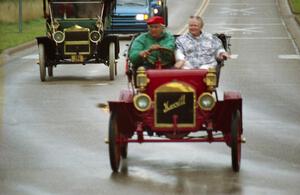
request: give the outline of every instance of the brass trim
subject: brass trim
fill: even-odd
[[[89,34],[90,29],[89,28],[85,28],[79,25],[75,25],[68,28],[66,28],[63,30],[68,32],[69,31],[88,31]]]
[[[64,54],[67,55],[77,55],[77,52],[67,52],[66,50],[66,46],[69,45],[77,45],[75,44],[65,44],[64,47]],[[89,55],[91,50],[90,48],[90,44],[77,44],[80,45],[88,45],[88,51],[84,52],[78,52],[79,55]]]
[[[148,77],[147,78],[146,69],[143,67],[139,67],[137,70],[136,82],[137,88],[138,86],[139,91],[144,91],[146,87],[150,81]]]
[[[89,41],[65,41],[65,45],[89,45]]]
[[[217,85],[217,79],[216,72],[216,68],[209,68],[207,73],[203,80],[205,84],[206,84],[209,91],[214,91]]]
[[[194,88],[188,84],[175,81],[173,81],[160,86],[154,92],[154,104],[155,102],[154,109],[154,116],[155,120],[154,123],[155,127],[162,128],[172,128],[173,126],[173,124],[167,123],[158,123],[157,120],[157,104],[156,106],[157,100],[157,93],[164,92],[179,92],[177,93],[185,92],[189,92],[193,93],[193,123],[187,124],[179,123],[178,122],[177,127],[182,128],[191,127],[195,127],[196,123],[196,106],[197,108],[196,101],[196,92]]]
[[[71,61],[74,62],[83,62],[84,60],[84,56],[82,55],[71,55]]]
[[[209,111],[213,109],[216,103],[216,101],[214,97],[211,93],[207,92],[205,92],[201,94],[198,99],[197,102],[201,110]],[[204,95],[205,97],[207,94],[209,96],[214,100],[212,106],[209,108],[205,108],[201,105],[200,101],[201,103],[201,99]]]
[[[151,107],[152,102],[150,96],[146,95],[148,94],[142,93],[138,93],[140,94],[135,95],[133,99],[134,107],[138,110],[142,112],[144,112],[150,109]],[[138,98],[140,97],[142,96],[146,97],[149,101],[149,104],[146,108],[142,109],[137,106],[137,102],[136,104]]]

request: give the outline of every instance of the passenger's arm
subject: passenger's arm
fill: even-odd
[[[185,56],[183,52],[183,50],[184,50],[181,42],[177,39],[175,43],[176,43],[176,47],[175,56],[176,62],[174,66],[174,67],[179,69],[183,68],[184,65],[186,61],[185,60]]]
[[[222,43],[220,39],[214,36],[213,39],[213,47],[215,48],[216,52],[216,59],[221,60],[221,61],[226,60],[230,58],[230,54],[228,52],[227,53],[223,47]]]
[[[182,53],[180,49],[176,49],[175,54],[175,58],[176,62],[174,66],[175,68],[180,69],[184,66],[185,62],[185,57],[183,53]]]

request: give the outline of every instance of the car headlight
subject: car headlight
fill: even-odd
[[[63,42],[65,38],[65,34],[64,33],[60,31],[57,31],[53,33],[53,38],[56,43],[62,43]]]
[[[146,94],[141,93],[139,94],[134,96],[133,101],[134,105],[136,109],[143,112],[149,110],[151,106],[151,98]]]
[[[90,40],[95,43],[99,42],[101,38],[101,34],[97,31],[92,31],[89,36]]]
[[[206,92],[202,94],[201,94],[199,98],[198,99],[198,103],[199,107],[203,110],[209,111],[212,110],[215,105],[215,99],[211,94],[211,93]]]
[[[145,89],[149,82],[149,78],[147,77],[146,70],[145,68],[141,66],[141,68],[140,66],[137,70],[136,83],[136,85],[139,90],[139,91],[143,91]]]
[[[137,14],[136,16],[136,20],[141,21],[146,20],[150,17],[146,14]]]

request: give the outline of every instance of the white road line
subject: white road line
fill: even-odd
[[[274,17],[262,17],[264,18],[260,17],[253,16],[249,19],[253,19],[253,20],[255,19],[261,21],[272,20],[276,20],[277,22],[278,18]],[[204,18],[207,19],[215,19],[224,20],[224,16],[219,16],[215,17],[211,16],[207,16],[207,17]],[[238,17],[234,16],[226,16],[226,19],[235,19]]]
[[[28,55],[21,58],[23,59],[38,59],[38,54],[31,54],[33,55]]]
[[[274,3],[256,3],[257,7],[262,6],[268,6],[272,5],[273,7]],[[210,5],[224,6],[228,6],[228,3],[210,3]],[[251,3],[230,3],[230,5],[254,5]]]
[[[292,54],[281,54],[283,55],[278,55],[278,58],[281,59],[299,59],[300,61],[300,55]]]
[[[251,27],[239,28],[223,27],[223,28],[218,31],[220,31],[226,33],[226,34],[231,32],[232,33],[237,32],[241,32],[242,34],[246,34],[259,33],[263,32],[263,28],[261,27]]]
[[[246,23],[234,23],[236,24],[228,23],[207,23],[206,26],[221,26],[225,25],[224,26],[228,25],[232,26],[231,25],[249,26],[269,26],[282,25],[282,23],[261,23],[257,24],[251,23],[244,24]]]
[[[289,40],[292,38],[286,37],[232,37],[231,40]]]
[[[227,14],[236,16],[237,15],[247,15],[247,16],[256,14],[253,7],[249,8],[238,9],[225,7],[223,9],[222,7],[220,13],[223,14]]]
[[[238,54],[231,54],[230,57],[230,59],[237,59],[238,58]]]

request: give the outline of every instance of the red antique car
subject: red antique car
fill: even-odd
[[[241,143],[246,142],[242,136],[243,132],[242,123],[242,98],[240,93],[231,91],[225,92],[221,101],[217,94],[218,81],[220,68],[207,70],[203,69],[189,70],[167,69],[162,69],[162,63],[158,60],[155,62],[157,69],[146,69],[142,67],[133,72],[129,60],[127,60],[127,72],[130,89],[122,90],[118,101],[109,101],[110,118],[109,125],[109,137],[107,141],[109,145],[110,164],[113,171],[118,172],[121,160],[127,158],[127,149],[128,143],[163,142],[223,142],[231,148],[232,163],[232,167],[235,172],[239,172],[241,157]],[[228,50],[228,38],[223,35],[223,44]],[[199,136],[191,136],[190,134],[196,132],[203,133]],[[167,51],[160,50],[162,53]],[[219,68],[223,63],[221,61]]]

